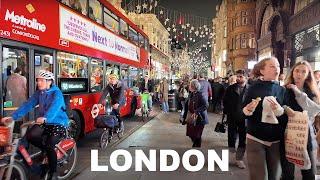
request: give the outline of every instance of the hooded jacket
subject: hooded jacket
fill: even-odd
[[[14,112],[12,116],[15,121],[23,117],[24,116],[36,106],[39,105],[39,107],[37,110],[38,117],[42,117],[46,118],[45,124],[50,125],[61,125],[65,127],[69,127],[69,119],[66,113],[66,107],[62,92],[60,90],[56,85],[52,85],[51,89],[45,90],[38,90],[23,104]]]

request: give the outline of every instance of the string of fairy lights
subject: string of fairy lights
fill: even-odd
[[[211,41],[215,34],[212,28],[212,21],[208,18],[206,18],[183,12],[175,10],[159,5],[160,0],[126,0],[128,1],[123,1],[122,6],[124,10],[128,13],[138,13],[136,14],[152,13],[156,15],[158,19],[168,31],[170,35],[169,39],[171,44],[172,54],[172,64],[173,68],[181,68],[181,64],[191,65],[192,69],[191,70],[197,73],[210,66],[210,62]],[[179,51],[178,55],[174,52],[178,49],[184,49],[184,51]],[[188,56],[182,55],[182,52],[188,54]],[[180,57],[184,57],[183,59]]]

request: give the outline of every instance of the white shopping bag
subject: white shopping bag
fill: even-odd
[[[300,112],[296,111],[292,111],[293,115],[288,117],[288,123],[286,128],[285,137],[285,149],[286,157],[288,161],[294,163],[294,164],[302,169],[309,169],[311,168],[311,164],[309,156],[307,151],[308,131],[309,131],[308,122],[309,118],[307,112],[307,111]]]
[[[267,100],[269,99],[275,102],[276,102],[276,101],[275,97],[271,96],[268,96],[264,97],[262,105],[263,109],[262,114],[262,122],[272,124],[277,124],[279,123],[277,118],[274,113],[272,109],[269,101]]]

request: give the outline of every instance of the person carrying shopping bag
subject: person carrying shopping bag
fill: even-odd
[[[285,89],[279,85],[277,81],[280,71],[280,65],[276,57],[271,57],[262,60],[254,66],[253,72],[254,76],[258,78],[258,80],[251,84],[247,91],[245,92],[243,104],[244,106],[243,111],[246,116],[247,122],[247,133],[246,137],[247,141],[246,149],[248,164],[250,179],[253,180],[276,180],[280,179],[281,172],[280,159],[280,152],[279,148],[283,127],[282,122],[278,121],[278,117],[284,113],[284,109],[280,106],[283,104]]]
[[[185,111],[183,117],[183,118],[187,125],[186,132],[186,136],[190,137],[193,143],[192,147],[201,147],[202,138],[201,140],[203,130],[205,125],[208,124],[208,117],[207,113],[208,103],[206,99],[202,94],[200,90],[201,86],[197,79],[193,79],[190,83],[189,88],[190,94],[188,99],[185,104]]]

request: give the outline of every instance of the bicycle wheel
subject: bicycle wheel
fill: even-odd
[[[73,148],[72,148],[67,151],[66,152],[68,156],[59,160],[58,159],[57,165],[57,169],[58,179],[68,179],[72,173],[75,168],[77,160],[77,148],[76,143]],[[49,173],[47,172],[44,179],[47,180],[49,177]]]
[[[105,149],[107,146],[109,142],[110,137],[109,139],[110,134],[109,136],[109,130],[107,129],[108,130],[104,130],[100,138],[100,147],[103,149]]]
[[[12,170],[11,175],[9,179],[12,180],[27,180],[27,171],[25,169],[24,165],[21,163],[17,161],[14,161],[12,165]],[[8,165],[3,168],[5,168],[4,173],[4,177],[2,177],[2,179],[6,179],[7,172],[6,172],[9,166]]]

